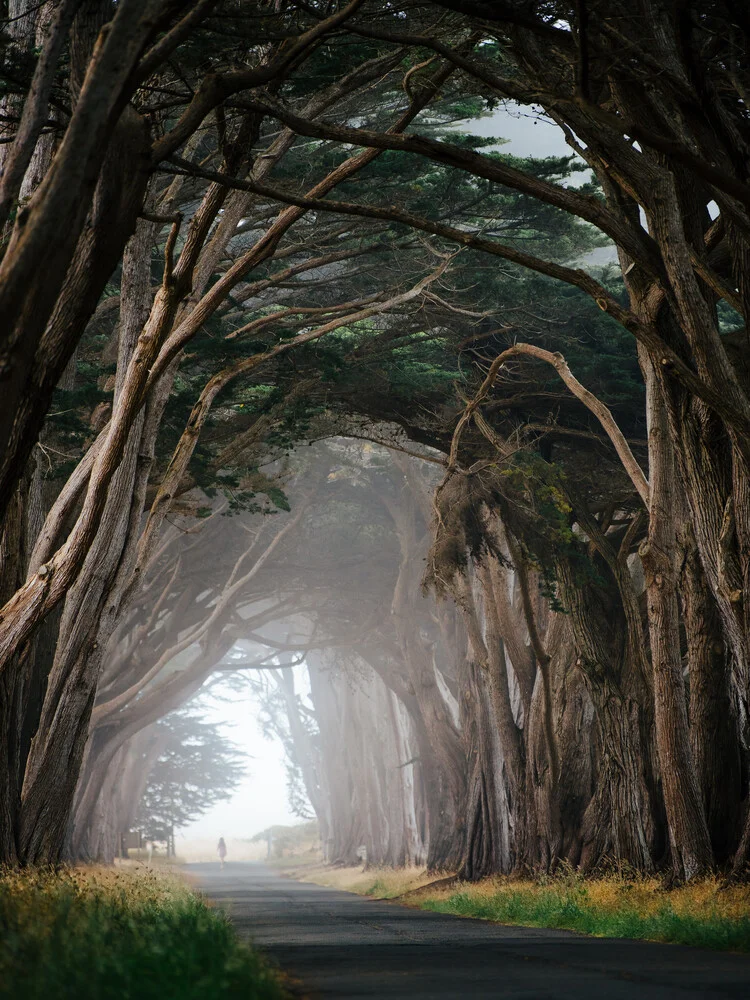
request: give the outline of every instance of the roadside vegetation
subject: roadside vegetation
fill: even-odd
[[[750,952],[750,886],[729,885],[717,878],[706,878],[666,891],[657,879],[639,877],[634,873],[622,872],[596,878],[585,878],[573,872],[534,881],[498,876],[471,883],[431,874],[422,868],[331,868],[302,862],[286,872],[293,877],[380,899],[397,899],[407,905],[436,912],[490,920],[498,923],[569,930],[593,936],[629,938],[681,944],[711,949]]]
[[[149,869],[130,870],[97,868],[1,872],[0,877],[0,996],[35,1000],[43,998],[86,1000],[157,1000],[282,1000],[285,994],[276,976],[255,951],[239,941],[225,916],[210,909],[179,877]]]

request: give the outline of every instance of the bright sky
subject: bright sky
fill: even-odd
[[[503,107],[497,109],[492,116],[469,123],[467,129],[472,134],[482,136],[497,136],[509,140],[501,146],[502,152],[520,156],[531,156],[542,157],[554,155],[559,156],[570,156],[572,151],[565,141],[562,133],[556,125],[548,120],[538,118],[531,109],[518,107],[518,111],[510,111]]]

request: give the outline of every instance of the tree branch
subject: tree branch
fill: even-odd
[[[597,418],[613,445],[623,465],[646,508],[649,504],[649,487],[648,482],[625,437],[620,430],[609,409],[577,380],[570,370],[562,354],[551,352],[530,344],[517,344],[502,352],[492,363],[486,377],[477,393],[464,410],[454,432],[449,457],[449,467],[456,467],[461,437],[464,429],[473,418],[475,413],[492,388],[499,373],[509,358],[521,355],[530,356],[552,365],[568,388]]]

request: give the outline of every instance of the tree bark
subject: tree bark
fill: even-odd
[[[117,580],[127,576],[128,553],[134,551],[134,530],[140,518],[150,466],[149,449],[141,439],[143,431],[153,437],[159,421],[147,421],[143,412],[132,428],[124,458],[113,479],[94,541],[87,555],[79,578],[68,596],[62,616],[57,649],[36,734],[32,742],[24,778],[19,839],[21,854],[27,862],[56,862],[63,851],[69,815],[82,761],[101,662],[108,634],[113,628],[119,607]],[[153,226],[144,223],[125,263],[121,332],[115,395],[115,405],[148,308],[148,297],[144,301],[142,285],[149,280],[150,250]]]
[[[121,120],[127,125],[130,113],[122,117],[133,86],[132,71],[157,24],[143,13],[137,0],[118,4],[105,38],[92,55],[86,79],[59,149],[31,201],[18,214],[0,269],[0,312],[7,320],[0,348],[0,454],[0,518],[24,468],[46,412],[52,390],[84,330],[82,325],[56,330],[54,358],[46,357],[43,347],[46,329],[65,296],[63,289],[76,265],[75,256],[79,238],[90,239],[84,230],[96,196],[97,183],[101,181],[112,135]],[[93,239],[109,241],[111,259],[98,262],[86,300],[92,311],[133,227],[140,205],[134,211],[127,197],[128,211],[111,234],[99,230]],[[141,132],[134,159],[130,164],[136,189],[143,181],[147,151]],[[28,386],[36,371],[49,392],[31,396]],[[131,179],[120,175],[129,196],[132,190]],[[113,171],[126,164],[109,161]],[[103,223],[112,224],[112,218],[104,216]]]
[[[738,845],[741,792],[741,763],[737,713],[732,682],[732,660],[725,642],[717,607],[706,580],[690,525],[687,521],[679,535],[683,555],[681,592],[687,643],[687,659],[689,675],[689,709],[691,750],[715,860],[722,867],[731,859]]]
[[[688,880],[709,871],[713,860],[710,839],[691,751],[686,700],[680,653],[678,586],[679,578],[676,515],[679,499],[675,492],[675,468],[666,411],[654,371],[648,359],[641,358],[646,380],[649,423],[649,460],[651,490],[648,540],[640,552],[645,574],[654,690],[656,738],[670,841],[672,872],[676,880]]]
[[[577,653],[576,664],[581,671],[595,709],[599,739],[597,788],[584,817],[582,832],[581,868],[589,872],[610,861],[624,861],[643,873],[653,871],[659,851],[659,818],[655,811],[653,787],[650,779],[651,695],[644,678],[643,637],[633,633],[633,625],[625,616],[619,590],[605,568],[598,564],[596,569],[603,581],[581,580],[576,570],[565,561],[559,561],[558,570],[563,604],[570,615]]]

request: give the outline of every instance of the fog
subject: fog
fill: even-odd
[[[278,740],[264,737],[260,731],[258,718],[260,707],[258,697],[247,691],[230,699],[213,699],[204,717],[219,726],[222,734],[247,756],[247,773],[230,798],[217,803],[197,820],[183,828],[178,837],[178,847],[185,852],[195,842],[204,847],[206,841],[220,837],[248,838],[271,825],[301,822],[289,807],[285,753]],[[557,126],[536,109],[506,104],[497,108],[493,114],[467,123],[470,133],[482,136],[496,136],[504,140],[498,147],[502,152],[524,157],[570,156],[572,151]],[[604,263],[613,258],[613,250],[604,247],[590,254],[589,263]],[[438,674],[452,716],[457,717],[457,705]],[[589,173],[573,174],[568,183],[577,184],[585,180]],[[304,670],[296,672],[298,681]]]
[[[298,822],[288,805],[284,751],[278,740],[269,740],[261,733],[257,719],[259,709],[258,698],[249,692],[233,701],[213,699],[207,702],[204,714],[207,721],[219,723],[223,734],[247,757],[246,764],[247,774],[229,799],[218,803],[208,812],[182,829],[178,836],[178,852],[182,843],[197,840],[225,838],[241,839],[250,837],[268,826]]]
[[[468,916],[733,948],[748,937],[728,892],[750,879],[750,141],[748,120],[750,29],[730,2],[701,5],[442,2],[428,3],[110,0],[4,4],[0,197],[0,459],[0,924],[16,880],[59,897],[65,931],[80,901],[81,922],[60,960],[96,992],[112,937],[161,997],[212,990],[171,943],[225,969],[211,978],[242,995],[231,922],[247,936],[242,912],[226,921],[178,886],[182,861],[215,900],[239,901],[284,939],[273,912],[299,908],[294,939],[317,948],[315,908],[298,907],[280,878],[353,889],[371,897]],[[112,892],[148,957],[97,924],[100,866],[112,867]],[[53,935],[19,899],[19,954]],[[661,894],[699,885],[705,922],[694,925],[691,898]],[[159,990],[168,964],[194,980],[189,989]],[[195,946],[178,929],[200,911],[206,946]],[[337,943],[381,942],[378,910],[367,933]],[[146,889],[126,903],[119,877]],[[393,923],[393,943],[422,940]],[[152,926],[150,901],[170,882]],[[617,907],[600,906],[614,885]]]

